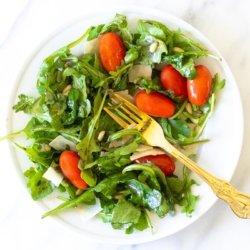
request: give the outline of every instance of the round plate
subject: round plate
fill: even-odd
[[[148,19],[160,21],[165,24],[171,29],[175,29],[180,28],[185,35],[192,38],[208,49],[211,53],[220,57],[223,61],[218,61],[211,58],[201,58],[198,63],[203,63],[209,68],[212,74],[218,73],[220,80],[226,78],[226,85],[219,95],[217,99],[215,111],[207,126],[203,135],[204,138],[209,138],[211,141],[199,147],[196,159],[197,163],[212,174],[218,177],[226,180],[230,180],[235,170],[241,149],[243,134],[243,117],[240,97],[238,91],[234,78],[228,66],[222,56],[214,46],[197,30],[187,23],[173,16],[161,11],[139,7],[131,6],[124,6],[108,10],[104,12],[100,11],[95,11],[84,17],[78,19],[64,27],[47,39],[30,57],[17,80],[11,101],[10,102],[8,116],[8,133],[22,129],[26,125],[30,118],[29,116],[22,113],[13,113],[12,106],[18,101],[17,96],[22,93],[29,95],[37,96],[36,87],[36,78],[39,67],[43,59],[59,48],[66,45],[80,37],[90,26],[107,23],[118,13],[126,15],[131,29],[135,29],[135,25],[138,19]],[[103,223],[101,219],[94,218],[83,224],[78,214],[72,210],[63,212],[52,217],[59,223],[74,232],[97,241],[108,243],[123,244],[134,244],[147,242],[162,238],[177,232],[191,224],[204,214],[215,202],[217,198],[208,186],[195,175],[191,173],[191,177],[197,180],[200,185],[193,188],[195,194],[200,195],[200,199],[197,203],[196,209],[191,219],[187,217],[178,210],[174,218],[169,215],[160,220],[157,216],[152,216],[152,222],[154,229],[154,233],[152,236],[150,230],[146,230],[142,232],[137,231],[130,235],[126,235],[124,231],[120,231],[112,229],[111,225]],[[29,196],[29,191],[26,187],[26,180],[22,173],[31,165],[25,154],[10,145],[11,157],[14,160],[13,164],[25,189],[26,189]],[[34,202],[34,206],[40,205],[45,212],[57,206],[60,202],[56,197],[57,194],[53,194],[43,200],[38,202]],[[13,139],[22,145],[30,145],[24,136]],[[73,53],[80,54],[84,51],[82,44],[73,49]]]

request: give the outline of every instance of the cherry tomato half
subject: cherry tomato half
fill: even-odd
[[[177,97],[181,97],[182,95],[182,99],[180,100],[184,101],[187,97],[187,79],[180,74],[173,66],[169,64],[170,65],[166,65],[162,70],[160,75],[160,79],[162,86],[165,90],[169,90],[174,92],[174,96]]]
[[[175,165],[172,159],[172,158],[167,155],[161,154],[163,155],[150,155],[139,158],[133,161],[136,163],[153,163],[159,167],[163,172],[166,176],[168,176],[172,175],[175,169]]]
[[[136,94],[135,99],[136,106],[142,111],[148,114],[153,116],[166,118],[170,117],[174,114],[175,108],[174,103],[169,98],[158,92],[154,92],[146,93],[146,90],[142,90]]]
[[[116,67],[121,65],[126,53],[125,47],[121,39],[117,34],[110,32],[108,32],[101,36],[100,41],[99,47],[100,49],[100,58],[103,66],[108,72],[112,71],[116,71]]]
[[[81,178],[81,171],[78,167],[78,163],[80,159],[80,157],[77,153],[73,151],[68,150],[66,151],[65,151],[60,155],[59,162],[60,167],[63,173],[68,180],[76,187],[82,189],[86,188],[88,186],[86,182]]]
[[[212,77],[210,72],[206,66],[202,65],[199,65],[195,67],[197,71],[197,75],[195,79],[191,80],[189,79],[187,80],[187,84],[188,98],[190,102],[191,103],[197,106],[201,106],[205,104],[208,100],[211,89],[212,83]]]

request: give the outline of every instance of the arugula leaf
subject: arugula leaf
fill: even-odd
[[[161,205],[162,194],[158,191],[154,189],[149,188],[148,186],[134,179],[131,180],[129,180],[125,183],[128,185],[128,189],[131,193],[131,197],[130,200],[135,204],[140,205],[149,209],[150,210],[152,210]]]
[[[23,94],[21,94],[17,97],[19,98],[19,102],[15,105],[14,104],[13,109],[14,109],[16,113],[17,112],[23,111],[25,113],[30,114],[31,112],[31,110],[35,102],[35,98],[33,97],[29,97]]]
[[[149,227],[148,222],[148,221],[147,217],[146,212],[145,210],[141,210],[141,214],[137,223],[134,223],[134,228],[140,231],[142,231],[148,228]]]
[[[43,198],[52,193],[54,189],[54,186],[52,182],[47,180],[48,179],[43,178],[43,175],[47,169],[39,165],[37,166],[39,167],[32,167],[24,172],[24,176],[28,178],[27,187],[30,188],[31,192],[31,196],[33,200],[38,200]]]
[[[105,92],[103,97],[102,99],[101,92],[101,88],[99,88],[94,104],[94,116],[90,122],[89,125],[87,134],[80,143],[77,144],[76,147],[79,151],[78,154],[81,156],[82,164],[85,165],[88,163],[93,161],[93,158],[92,153],[95,152],[100,151],[99,147],[97,145],[95,138],[95,132],[98,127],[98,125],[102,109],[103,109],[104,102],[106,98],[107,94],[107,89]]]
[[[87,85],[91,87],[95,87],[96,88],[100,86],[103,86],[104,82],[107,80],[107,76],[99,69],[96,69],[93,64],[92,66],[84,57],[73,67],[76,69],[80,72],[80,74],[84,75],[86,79]]]
[[[78,207],[76,206],[80,204],[94,205],[96,201],[95,200],[95,195],[93,190],[91,189],[89,189],[85,191],[80,195],[76,198],[72,200],[67,201],[58,206],[57,207],[42,215],[42,218],[44,218],[48,216],[52,215],[65,210],[66,209]]]
[[[90,30],[89,34],[87,38],[87,41],[90,41],[98,37],[98,36],[101,32],[104,26],[104,24],[100,24],[102,25],[99,25],[95,27],[96,26],[91,27],[91,32]]]
[[[113,228],[116,229],[126,229],[130,227],[131,225],[136,224],[138,223],[141,215],[141,212],[139,208],[134,206],[134,205],[127,201],[122,197],[121,197],[118,202],[116,207],[114,208],[111,223]]]
[[[130,154],[134,152],[138,146],[137,142],[132,142],[132,143],[119,147],[115,149],[109,154],[105,156],[101,157],[97,159],[93,162],[86,164],[84,168],[85,170],[91,168],[96,165],[98,165],[98,170],[102,173],[114,173],[121,170],[119,169],[124,166],[125,166],[131,162],[130,158]]]
[[[77,101],[79,97],[79,91],[76,89],[71,89],[68,94],[68,98],[67,105],[69,110],[71,110],[70,112],[64,113],[62,120],[63,120],[64,125],[68,125],[73,124],[76,118],[78,106]]]
[[[87,92],[86,79],[85,75],[80,74],[76,69],[68,67],[63,72],[63,80],[65,81],[67,77],[72,77],[73,82],[72,83],[72,87],[77,90],[79,90],[79,101],[86,100],[87,98]]]
[[[143,77],[142,79],[141,77],[137,79],[135,79],[135,84],[138,80],[143,87],[144,89],[145,87],[146,92],[149,93],[152,91],[157,91],[163,93],[159,90],[162,90],[162,87],[160,83],[160,78],[157,76],[155,77],[151,80],[147,78]],[[164,94],[164,91],[163,92]]]
[[[126,54],[124,58],[125,63],[127,64],[136,60],[137,58],[138,60],[139,54],[138,48],[133,47],[131,48],[130,49],[126,51]]]
[[[124,174],[119,173],[111,175],[110,175],[99,182],[94,189],[96,192],[101,193],[108,199],[111,199],[113,195],[115,195],[117,194],[116,189],[117,185],[121,183],[124,183],[129,180],[132,179],[136,178],[136,175],[133,173],[128,173]]]
[[[81,172],[81,178],[91,187],[95,186],[97,182],[97,177],[95,173],[90,169],[84,169],[84,167],[82,165],[82,160],[80,160],[78,164],[78,169],[79,167],[82,171]]]
[[[163,197],[161,201],[161,203],[158,207],[157,206],[154,210],[157,215],[161,218],[165,217],[168,213],[169,213],[170,209],[166,202],[165,198]]]
[[[161,23],[157,21],[151,20],[145,20],[144,22],[148,24],[152,25],[157,28],[158,28],[159,31],[157,32],[161,34],[161,38],[162,40],[167,39],[165,38],[169,36],[173,34],[172,33],[169,29],[168,27]],[[163,36],[164,33],[164,38]]]
[[[179,204],[183,207],[181,211],[186,214],[187,217],[192,217],[192,212],[194,211],[196,202],[199,198],[199,196],[196,196],[192,194],[191,186],[194,184],[198,185],[198,184],[195,180],[191,179],[189,179],[188,174],[188,169],[185,165],[183,169],[184,187],[183,197],[179,202]]]
[[[41,140],[37,139],[39,140],[34,141],[31,147],[23,147],[20,145],[14,142],[13,143],[15,146],[25,152],[30,160],[35,163],[41,165],[47,169],[50,165],[52,161],[52,160],[56,158],[56,151],[54,150],[47,151],[43,149],[43,145],[48,145],[48,141],[46,140]]]
[[[180,134],[186,136],[190,135],[191,132],[189,127],[188,126],[186,122],[180,119],[168,119],[169,124],[170,124],[173,137],[178,138],[179,133]]]
[[[125,15],[117,14],[116,14],[114,18],[109,22],[105,25],[104,26],[101,31],[101,34],[105,33],[109,31],[113,31],[114,32],[118,31],[123,28],[126,28],[127,26],[127,22],[126,17]]]

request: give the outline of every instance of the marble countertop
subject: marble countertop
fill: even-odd
[[[162,239],[147,243],[135,245],[114,245],[95,242],[70,232],[50,219],[41,221],[40,216],[40,210],[36,208],[19,181],[12,166],[6,165],[4,161],[5,154],[1,153],[2,159],[0,183],[1,196],[0,215],[0,249],[72,249],[81,247],[89,250],[96,249],[121,250],[172,249],[246,249],[249,243],[250,222],[236,217],[227,204],[219,199],[208,212],[191,225],[176,233]],[[250,86],[249,82],[250,76],[250,27],[249,0],[222,0],[218,1],[210,0],[193,1],[189,0],[182,1],[156,0],[152,1],[140,0],[126,0],[126,5],[140,5],[161,10],[179,17],[193,26],[205,35],[221,53],[227,62],[234,76],[238,86],[242,102],[244,117],[244,135],[242,148],[238,164],[231,182],[237,189],[250,194],[250,111]],[[87,1],[79,0],[52,0],[48,1],[36,0],[10,0],[6,1],[0,0],[0,81],[1,85],[0,98],[1,115],[0,126],[1,136],[6,130],[6,115],[10,89],[17,76],[16,69],[20,69],[27,59],[27,55],[36,48],[38,44],[64,24],[78,16],[83,15],[96,8],[106,8],[117,5],[118,1],[108,0],[104,1],[98,0]],[[6,144],[1,142],[1,152],[6,150]]]

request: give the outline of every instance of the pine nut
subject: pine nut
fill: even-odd
[[[97,141],[101,141],[103,138],[105,134],[105,131],[101,131],[99,134],[97,139],[99,140]]]
[[[186,105],[186,109],[189,114],[192,114],[192,107],[190,103],[187,103]]]
[[[174,47],[173,50],[173,52],[178,52],[176,53],[180,52],[178,53],[183,52],[184,52],[184,50],[178,47]]]
[[[67,85],[64,89],[62,93],[64,96],[68,96],[69,91],[72,89],[72,85]]]
[[[154,53],[156,50],[158,46],[158,42],[156,42],[152,43],[149,47],[149,51],[152,53]]]

